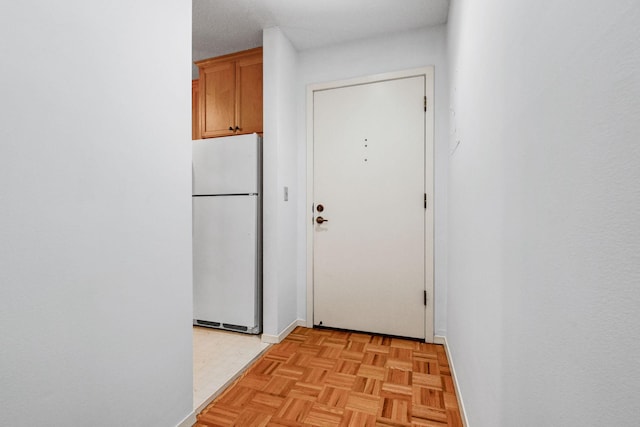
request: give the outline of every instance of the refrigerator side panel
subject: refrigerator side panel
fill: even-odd
[[[215,197],[193,197],[194,234],[193,238],[194,268],[194,324],[199,321],[212,322],[210,326],[221,327],[259,334],[261,326],[256,309],[260,296],[258,292],[259,274],[259,252],[257,247],[259,235],[258,212],[258,196],[215,196]],[[246,330],[235,328],[239,326],[248,328]]]
[[[260,137],[256,134],[208,139],[193,141],[193,195],[218,194],[254,194],[259,193],[260,179]]]

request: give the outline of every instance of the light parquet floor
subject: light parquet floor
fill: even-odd
[[[282,343],[273,346],[234,383],[198,415],[197,427],[237,426],[245,427],[262,426],[365,426],[462,427],[457,400],[444,347],[415,341],[358,333],[297,327]]]

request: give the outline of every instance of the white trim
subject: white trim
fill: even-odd
[[[431,257],[431,280],[425,282],[425,290],[427,291],[428,305],[425,310],[425,342],[433,342],[435,323],[434,292],[435,272],[434,247],[435,243],[434,188],[435,160],[434,156],[435,144],[434,88],[435,84],[434,75],[434,65],[407,70],[373,75],[344,80],[312,84],[307,86],[306,146],[307,158],[307,182],[305,218],[310,223],[306,226],[307,304],[307,317],[305,327],[313,328],[313,217],[306,217],[314,201],[313,184],[314,171],[313,140],[313,95],[316,91],[389,80],[419,76],[426,76],[426,93],[428,97],[428,118],[425,122],[425,137],[431,138],[431,153],[425,153],[426,157],[431,162],[432,174],[425,173],[425,189],[428,198],[429,208],[425,214],[425,222],[430,217],[433,229],[431,244],[425,241],[425,257]],[[430,315],[431,323],[427,320]]]
[[[434,338],[434,343],[444,345],[451,373],[452,379],[454,383],[457,398],[458,402],[463,425],[463,427],[469,427],[469,424],[464,404],[460,387],[455,371],[453,360],[449,346],[447,341],[446,336],[440,336],[436,335]]]
[[[307,322],[302,319],[298,319],[294,321],[286,328],[280,334],[276,335],[262,334],[262,342],[266,343],[275,344],[279,343],[283,340],[298,326],[305,327],[307,326]]]
[[[181,421],[176,427],[192,427],[197,421],[196,415],[196,411],[194,409],[190,414]]]
[[[313,184],[314,169],[313,140],[313,95],[316,85],[307,85],[307,129],[306,143],[307,163],[307,175],[306,177],[307,189],[306,193],[307,197],[305,208],[305,221],[307,220],[307,216],[314,201]],[[307,269],[306,280],[307,290],[306,295],[307,299],[306,320],[306,327],[313,328],[313,318],[314,314],[313,309],[313,212],[311,212],[310,220],[311,224],[306,226],[306,241],[307,245],[306,252],[306,263]]]

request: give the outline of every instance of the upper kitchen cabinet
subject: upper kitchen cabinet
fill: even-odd
[[[262,133],[263,127],[262,101],[263,97],[262,60],[262,47],[196,62],[200,76],[198,85],[199,105],[199,133],[202,138],[206,138],[253,133]]]

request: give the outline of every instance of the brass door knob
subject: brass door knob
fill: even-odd
[[[325,222],[327,222],[329,221],[320,216],[319,215],[316,219],[316,223],[319,224],[321,224]]]

